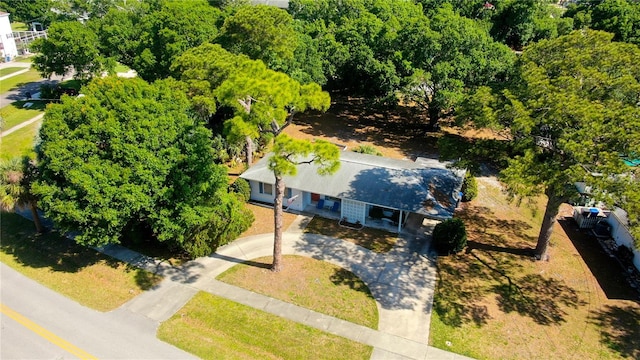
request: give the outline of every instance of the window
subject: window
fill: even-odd
[[[334,202],[339,202],[342,200],[339,198],[329,196],[325,196],[325,200],[331,201]]]
[[[272,195],[273,193],[273,185],[271,184],[264,183],[260,182],[259,185],[259,191],[261,194],[265,194]]]
[[[292,189],[290,188],[285,188],[285,193],[284,197],[287,198],[291,198],[292,196]]]

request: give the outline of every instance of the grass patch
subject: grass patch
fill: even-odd
[[[0,69],[0,77],[8,75],[25,69],[24,67],[6,67],[8,68],[4,68]]]
[[[272,315],[201,291],[193,297],[188,303],[171,318],[162,324],[158,330],[158,338],[204,359],[369,359],[373,348],[368,346]]]
[[[344,269],[326,262],[310,258],[298,256],[283,256],[284,266],[282,272],[274,273],[268,269],[272,261],[272,257],[263,257],[235,266],[218,276],[218,280],[325,314],[375,329],[378,324],[378,315],[376,303],[367,286],[354,274]]]
[[[60,293],[84,305],[100,311],[108,311],[118,307],[160,281],[161,277],[133,267],[88,248],[80,246],[56,232],[51,232],[41,235],[36,234],[32,222],[12,213],[3,213],[1,217],[1,228],[2,241],[0,248],[0,261],[27,276]]]
[[[550,261],[534,261],[524,251],[535,246],[545,202],[543,197],[531,203],[532,208],[516,206],[508,201],[496,181],[486,178],[479,178],[479,197],[467,204],[459,216],[465,221],[470,246],[466,252],[451,256],[438,258],[438,277],[431,322],[430,345],[479,359],[566,358],[596,358],[601,359],[640,358],[640,304],[631,292],[619,291],[629,286],[620,277],[621,268],[604,254],[593,238],[586,236],[578,242],[571,238],[582,234],[577,228],[571,228],[571,220],[562,220],[554,229],[550,250]],[[596,276],[595,268],[585,263],[587,256],[583,249],[576,248],[577,244],[592,244],[594,251],[601,250],[595,262],[611,275],[605,280]],[[603,290],[603,283],[615,284],[618,293],[614,296]],[[570,216],[571,208],[567,206],[561,209],[560,216]]]
[[[15,62],[28,63],[32,63],[32,56],[28,56],[20,55],[22,56],[18,56],[12,60]]]
[[[129,68],[129,67],[118,62],[114,69],[115,72],[118,73],[125,73],[132,69]]]
[[[23,22],[12,22],[11,25],[12,31],[28,31],[29,29],[27,24]]]
[[[75,79],[71,79],[61,82],[59,85],[60,88],[65,89],[74,89],[78,91],[80,90],[82,86],[83,86],[82,81]]]
[[[3,130],[7,130],[42,113],[45,109],[47,104],[42,101],[17,101],[0,109],[0,116],[4,119]],[[30,102],[34,105],[28,108],[24,108],[23,105],[28,102]]]
[[[3,94],[5,93],[23,86],[31,82],[37,81],[42,79],[42,78],[36,69],[31,68],[26,72],[9,78],[2,81],[1,93]]]
[[[36,121],[34,123],[24,127],[8,135],[2,137],[0,141],[1,144],[0,149],[0,158],[5,159],[27,155],[31,157],[35,157],[34,144],[36,137],[38,133],[41,121]]]
[[[338,221],[315,216],[305,229],[305,232],[318,234],[328,236],[345,240],[373,251],[379,253],[385,253],[392,249],[397,240],[397,234],[378,229],[368,228],[366,227],[360,230],[355,230],[340,226]]]

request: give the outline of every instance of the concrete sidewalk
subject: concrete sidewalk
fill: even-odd
[[[117,245],[110,245],[98,250],[135,266],[166,276],[161,284],[128,302],[121,309],[143,315],[157,322],[166,320],[182,307],[199,289],[263,311],[374,347],[372,359],[468,359],[462,356],[428,346],[428,339],[431,305],[435,283],[435,270],[433,261],[426,252],[429,246],[417,238],[402,238],[394,250],[386,254],[378,254],[348,242],[314,234],[305,234],[301,231],[311,218],[300,216],[283,235],[283,253],[310,257],[330,262],[355,273],[368,285],[377,303],[379,314],[378,330],[371,329],[217,281],[215,277],[234,265],[258,257],[272,254],[273,234],[259,235],[238,240],[221,248],[209,257],[200,258],[176,268]]]

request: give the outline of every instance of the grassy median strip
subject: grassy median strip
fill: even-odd
[[[4,68],[0,69],[0,77],[8,75],[22,70],[26,68],[24,67],[6,67],[8,68]]]
[[[32,222],[14,213],[1,213],[1,228],[0,261],[27,276],[60,293],[84,305],[100,311],[108,311],[118,307],[160,281],[161,277],[130,266],[89,248],[80,246],[56,232],[37,235]]]
[[[33,157],[35,157],[34,145],[40,126],[40,121],[35,122],[1,138],[0,154],[0,159],[10,159],[14,157],[26,155]]]
[[[9,78],[2,81],[0,87],[0,93],[5,93],[27,84],[28,83],[43,79],[42,78],[36,69],[31,68],[30,70],[26,72]]]
[[[172,317],[161,325],[158,331],[159,338],[203,359],[369,359],[372,352],[371,347],[269,314],[201,291]]]
[[[284,257],[284,269],[276,274],[267,269],[272,262],[272,257],[259,258],[235,266],[218,276],[218,280],[325,314],[368,327],[377,329],[378,321],[378,314],[376,302],[366,285],[352,272],[326,262],[306,257],[289,255]]]
[[[44,101],[17,101],[0,109],[0,115],[4,119],[3,130],[7,130],[44,112],[47,104]],[[26,102],[30,102],[31,106],[27,108],[23,107]]]

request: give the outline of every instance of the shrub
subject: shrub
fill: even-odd
[[[457,218],[447,220],[436,225],[433,231],[433,244],[438,253],[443,254],[450,254],[459,252],[467,246],[467,235],[465,226],[462,220]]]
[[[354,152],[365,154],[380,156],[384,155],[373,146],[371,145],[361,145],[353,149]]]
[[[478,191],[477,182],[474,176],[469,172],[467,172],[461,190],[463,193],[462,201],[467,202],[472,200],[477,197]]]
[[[52,100],[56,100],[60,98],[60,94],[57,92],[57,88],[56,86],[44,84],[40,86],[40,97],[41,99]]]
[[[246,202],[250,199],[251,191],[250,185],[247,180],[246,180],[242,178],[239,178],[235,180],[235,181],[230,187],[230,191],[237,194],[242,198],[244,202]]]

